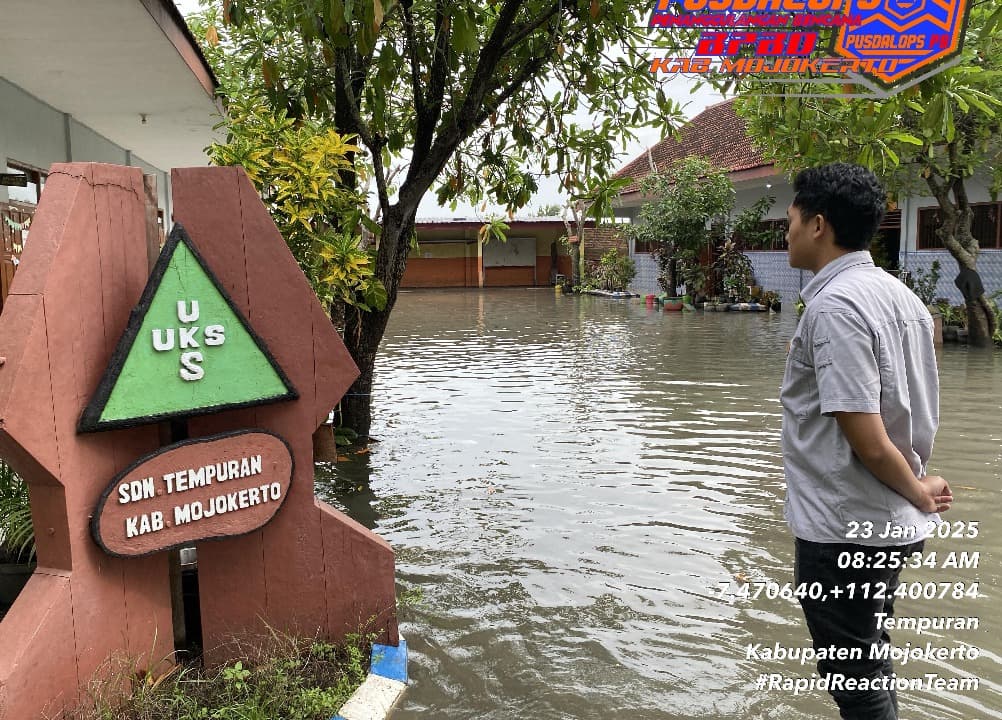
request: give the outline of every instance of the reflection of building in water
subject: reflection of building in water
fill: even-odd
[[[155,178],[161,226],[170,213],[169,170],[174,167],[203,166],[208,162],[202,150],[214,140],[212,128],[221,109],[215,99],[217,82],[172,0],[127,0],[97,5],[74,3],[59,5],[58,21],[53,20],[53,3],[22,3],[4,18],[0,46],[0,169],[5,176],[0,186],[0,307],[8,294],[28,227],[53,162],[99,162],[140,167]]]
[[[727,169],[736,191],[735,214],[766,195],[776,199],[763,221],[763,229],[773,230],[776,237],[769,249],[746,252],[752,262],[757,284],[764,288],[781,291],[785,301],[793,301],[811,277],[809,272],[791,269],[786,260],[785,230],[786,210],[793,198],[793,192],[783,173],[767,161],[757,152],[745,130],[744,121],[736,115],[733,99],[709,107],[690,121],[676,138],[669,137],[649,149],[623,167],[616,175],[634,180],[621,194],[618,214],[636,220],[644,200],[638,184],[644,177],[662,171],[675,162],[689,156],[708,157],[716,166]],[[890,208],[874,240],[871,251],[877,264],[893,272],[904,270],[928,272],[933,262],[938,260],[943,270],[934,296],[948,298],[955,304],[964,300],[953,281],[958,265],[935,232],[942,221],[935,197],[915,195],[901,198],[895,207]],[[991,200],[988,178],[975,177],[967,183],[974,216],[972,231],[980,246],[978,269],[988,295],[1002,288],[1002,203]],[[633,289],[642,294],[661,291],[657,283],[657,264],[647,247],[629,247],[638,267]],[[712,263],[712,256],[703,260]]]

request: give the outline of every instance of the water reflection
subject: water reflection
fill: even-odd
[[[792,581],[792,542],[782,518],[783,480],[779,450],[780,410],[777,398],[793,314],[661,314],[639,304],[595,298],[556,297],[548,291],[417,292],[404,295],[393,315],[377,368],[374,434],[381,439],[368,456],[352,457],[317,486],[342,508],[395,546],[400,587],[421,589],[422,601],[402,609],[403,631],[411,646],[413,684],[393,720],[408,718],[832,718],[828,697],[754,690],[760,671],[808,676],[813,667],[745,659],[749,642],[800,647],[810,642],[795,600],[770,599],[721,601],[718,582]],[[902,602],[898,613],[980,615],[983,629],[956,638],[982,647],[982,657],[956,668],[913,662],[906,673],[976,674],[983,680],[979,691],[964,693],[903,692],[903,718],[1002,718],[1002,695],[997,684],[1002,643],[986,631],[1002,618],[992,597],[998,584],[997,539],[990,518],[1000,507],[1000,389],[995,356],[946,347],[941,357],[943,381],[942,425],[932,463],[957,489],[954,519],[981,519],[985,531],[974,545],[940,540],[941,549],[982,550],[979,570],[910,572],[906,580],[981,580],[982,599]],[[926,642],[930,637],[898,632],[894,639]],[[953,646],[953,637],[932,638],[933,642]]]

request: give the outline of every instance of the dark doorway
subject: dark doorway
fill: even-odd
[[[897,272],[899,268],[900,245],[901,235],[901,210],[888,211],[871,244],[871,254],[876,265],[892,272]]]

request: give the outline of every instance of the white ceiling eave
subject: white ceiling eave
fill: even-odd
[[[218,121],[221,107],[212,94],[212,79],[177,24],[177,19],[160,0],[4,0],[0,31],[0,73],[12,83],[160,169],[208,164],[203,150],[216,136],[211,129]]]

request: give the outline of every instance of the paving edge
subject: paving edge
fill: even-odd
[[[370,671],[366,679],[331,720],[384,720],[400,698],[407,686],[407,648],[404,638],[400,637],[398,647],[374,644],[372,648]]]

